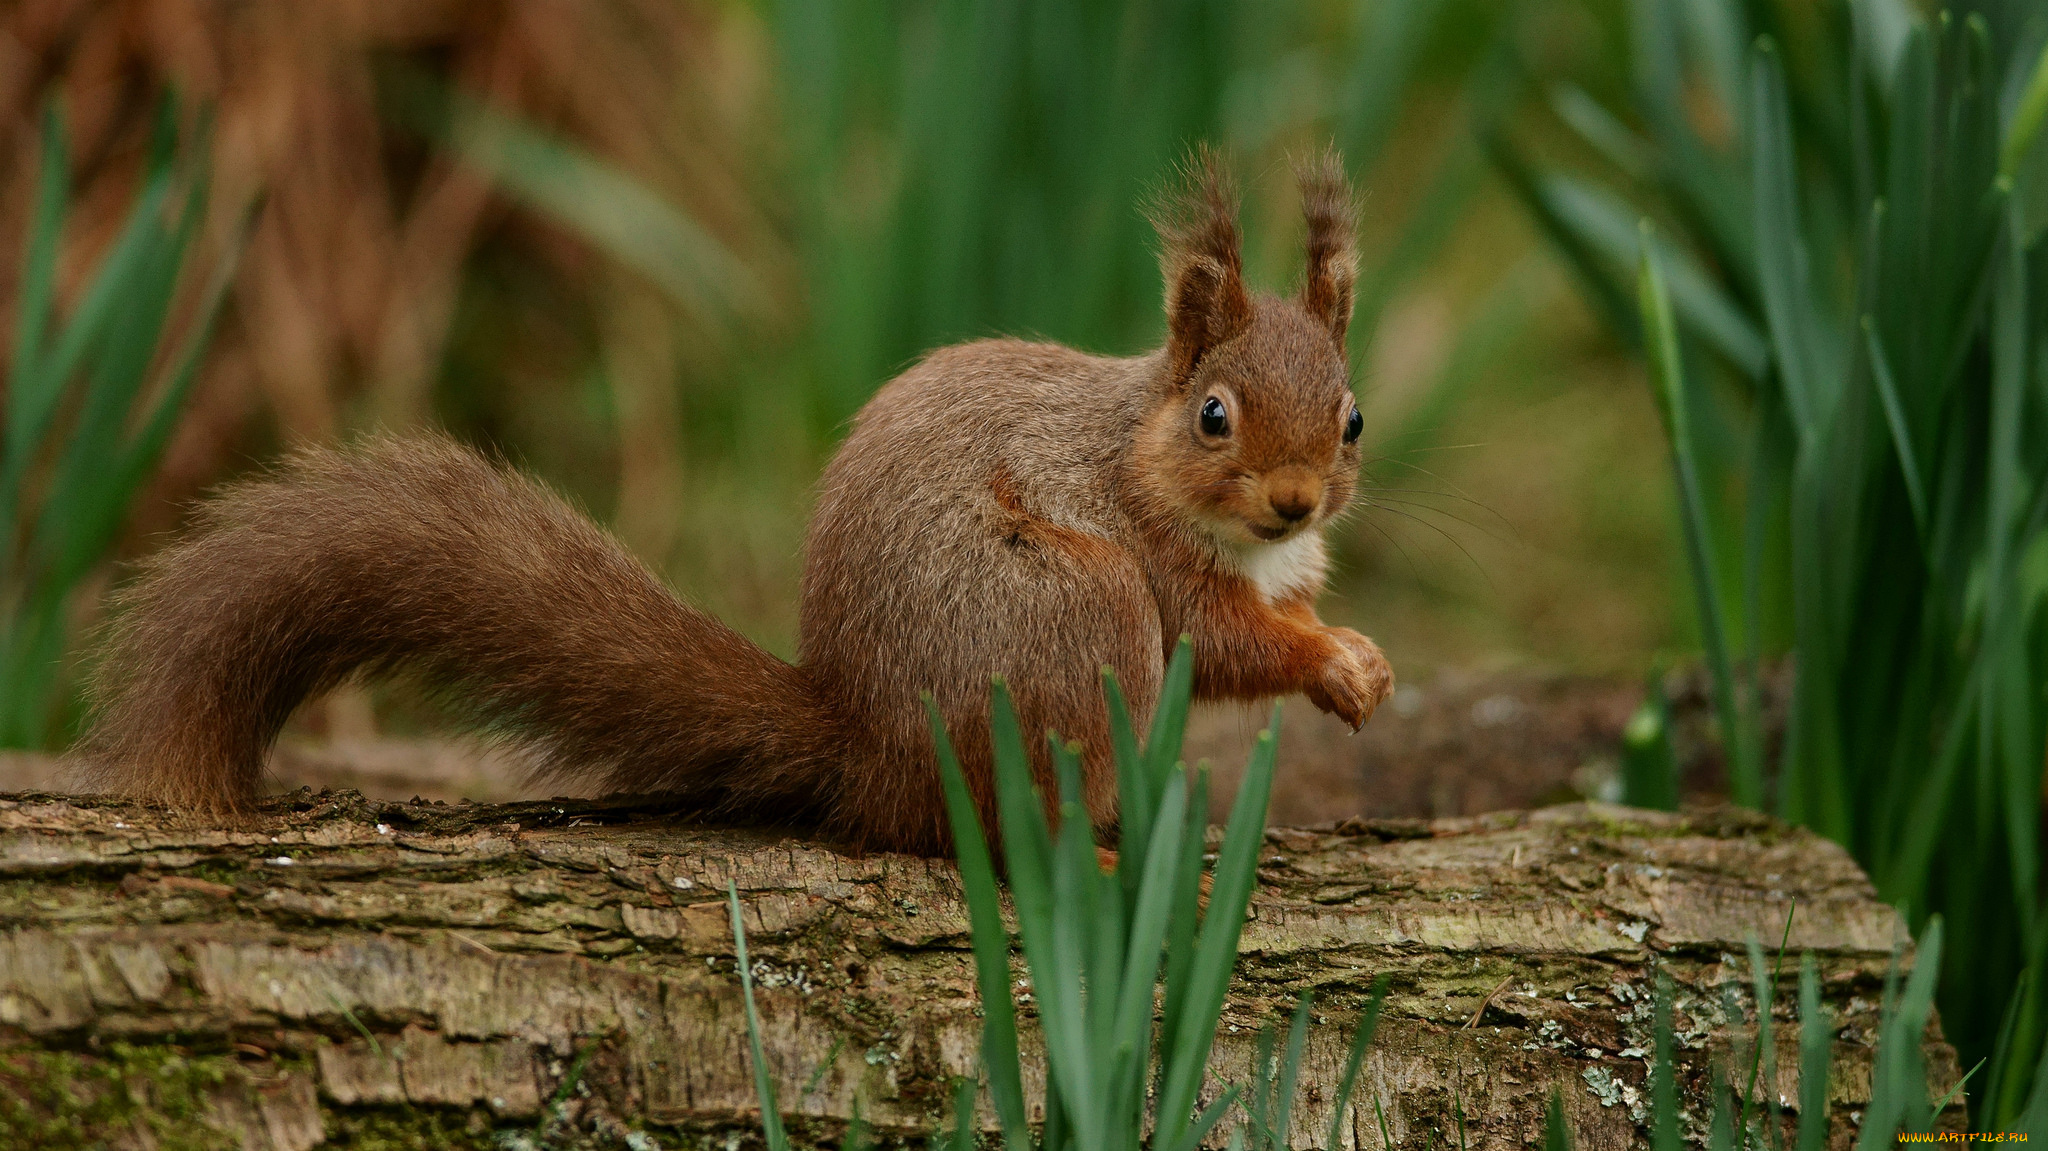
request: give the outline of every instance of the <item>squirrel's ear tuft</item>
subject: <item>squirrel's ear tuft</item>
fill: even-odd
[[[1162,259],[1169,333],[1168,348],[1171,378],[1177,385],[1189,377],[1204,354],[1242,330],[1252,319],[1251,299],[1243,283],[1235,188],[1221,159],[1205,146],[1196,150],[1185,164],[1179,186],[1156,204],[1151,214],[1163,242]]]
[[[1340,158],[1334,150],[1326,150],[1319,155],[1296,165],[1306,224],[1306,275],[1300,296],[1301,307],[1329,330],[1339,347],[1344,346],[1353,307],[1356,276],[1355,236],[1358,212]]]

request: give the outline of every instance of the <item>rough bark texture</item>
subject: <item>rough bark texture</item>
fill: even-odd
[[[694,827],[644,807],[587,801],[494,805],[382,804],[346,792],[281,796],[242,826],[222,827],[118,802],[23,794],[0,805],[0,1146],[257,1147],[740,1146],[758,1129],[723,890],[737,882],[749,932],[771,1066],[800,1142],[836,1142],[854,1103],[888,1135],[920,1136],[940,1126],[950,1077],[973,1066],[979,1024],[958,881],[949,863],[880,855],[854,859],[802,840]],[[1321,1147],[1344,1044],[1375,975],[1388,973],[1393,988],[1344,1145],[1380,1148],[1379,1102],[1395,1146],[1458,1145],[1476,1148],[1524,1147],[1539,1138],[1549,1092],[1559,1087],[1582,1150],[1645,1143],[1653,966],[1672,974],[1690,1134],[1703,1134],[1711,1062],[1749,1067],[1755,1019],[1744,941],[1776,943],[1796,900],[1778,1005],[1777,1073],[1757,1094],[1796,1101],[1795,975],[1802,950],[1817,957],[1837,1034],[1830,1094],[1842,1147],[1867,1094],[1881,986],[1902,926],[1838,847],[1749,814],[1713,810],[1677,816],[1585,805],[1461,820],[1348,822],[1323,830],[1273,830],[1215,1063],[1220,1078],[1241,1078],[1257,1030],[1313,988],[1317,1006],[1294,1145]],[[1954,1055],[1931,1027],[1926,1045],[1934,1087],[1956,1079]]]

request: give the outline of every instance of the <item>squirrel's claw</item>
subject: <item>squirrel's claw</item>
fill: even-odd
[[[1320,670],[1316,679],[1305,685],[1305,692],[1318,707],[1345,721],[1356,734],[1393,690],[1394,678],[1392,668],[1377,645],[1369,638],[1349,629],[1329,628],[1325,632],[1333,642],[1333,651]]]

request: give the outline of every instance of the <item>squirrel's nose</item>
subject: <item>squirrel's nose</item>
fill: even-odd
[[[1314,511],[1321,499],[1321,483],[1308,479],[1291,482],[1275,483],[1269,489],[1268,497],[1273,510],[1284,519],[1291,522],[1299,521]]]
[[[1295,494],[1284,496],[1275,496],[1272,500],[1273,509],[1283,518],[1291,522],[1300,520],[1311,512],[1314,507],[1313,502]]]

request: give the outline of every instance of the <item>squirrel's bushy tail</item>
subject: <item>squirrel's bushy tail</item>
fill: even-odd
[[[678,793],[726,814],[762,809],[788,819],[816,809],[835,724],[802,672],[678,599],[602,530],[543,487],[442,438],[376,439],[349,448],[302,451],[271,475],[233,487],[203,506],[196,532],[153,558],[123,597],[93,684],[94,721],[81,747],[87,784],[193,808],[234,808],[256,795],[265,756],[285,720],[304,699],[358,674],[404,673],[419,678],[474,722],[533,751],[540,770],[622,791]]]

